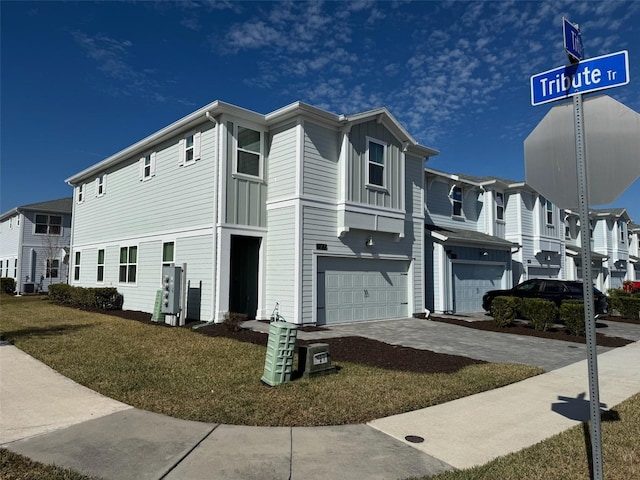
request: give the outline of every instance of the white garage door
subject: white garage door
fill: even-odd
[[[318,307],[317,324],[331,324],[381,319],[402,318],[408,316],[408,273],[409,262],[405,261],[354,259],[319,257],[318,262],[317,297]]]
[[[540,278],[545,279],[559,279],[559,268],[541,268],[531,267],[527,269],[528,275],[528,279]]]
[[[482,306],[482,296],[488,291],[502,288],[502,280],[505,268],[503,265],[453,264],[453,290],[454,312],[460,313],[469,312],[478,312],[483,311]]]

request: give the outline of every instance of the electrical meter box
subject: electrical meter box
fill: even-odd
[[[177,315],[181,310],[181,290],[182,280],[181,282],[182,270],[180,266],[162,266],[162,282],[161,313],[172,315]]]
[[[314,344],[303,345],[299,347],[298,354],[298,362],[299,360],[298,371],[305,377],[314,377],[320,375],[335,373],[336,367],[332,366],[329,345],[325,343],[312,343]]]

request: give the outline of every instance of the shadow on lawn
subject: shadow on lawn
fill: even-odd
[[[81,330],[87,328],[94,326],[92,325],[59,325],[51,327],[31,327],[26,329],[10,330],[3,332],[0,336],[0,340],[8,341],[12,343],[17,340],[22,338],[37,337],[50,337],[64,334]]]

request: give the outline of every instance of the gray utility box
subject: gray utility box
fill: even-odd
[[[305,377],[314,377],[320,375],[335,373],[336,368],[332,366],[329,345],[325,343],[312,343],[314,344],[303,345],[299,347],[298,354],[299,365],[297,370]]]
[[[181,312],[181,285],[182,281],[181,277],[182,271],[181,267],[177,266],[162,266],[162,286],[161,313],[165,314],[176,315]]]

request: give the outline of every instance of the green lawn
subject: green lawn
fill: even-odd
[[[211,338],[183,328],[163,328],[109,316],[52,305],[44,297],[12,297],[2,296],[0,332],[18,347],[68,377],[94,390],[135,407],[184,419],[230,424],[293,426],[333,425],[365,422],[377,418],[425,407],[501,386],[541,373],[540,369],[521,365],[487,364],[470,366],[452,374],[422,374],[379,369],[339,361],[340,373],[311,379],[301,379],[272,388],[261,384],[266,348],[225,338]]]

